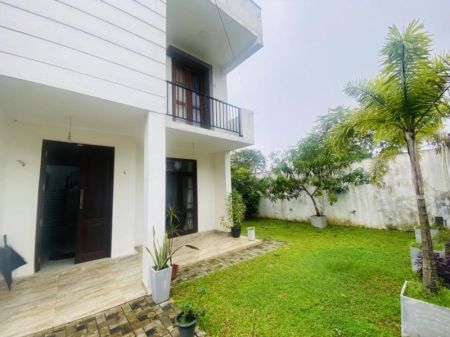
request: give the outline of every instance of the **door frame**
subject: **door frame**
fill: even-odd
[[[43,139],[42,144],[40,171],[38,190],[37,215],[36,219],[35,248],[34,271],[37,272],[41,270],[41,251],[42,229],[41,227],[43,218],[44,206],[44,199],[46,172],[46,168],[48,161],[48,148],[50,143],[68,143],[63,141]],[[108,223],[107,238],[108,246],[107,257],[111,257],[112,239],[112,220],[113,204],[114,182],[115,147],[77,143],[73,143],[75,146],[80,145],[86,148],[106,148],[112,150],[111,167],[109,168],[111,171],[111,178],[109,181],[109,190],[107,204],[108,202]],[[75,241],[75,248],[77,244]]]
[[[193,176],[193,189],[194,187],[193,200],[194,204],[193,211],[193,223],[194,227],[193,230],[180,234],[179,236],[182,236],[190,234],[198,233],[198,198],[197,171],[197,160],[193,159],[179,158],[171,157],[167,157],[166,160],[177,160],[186,162],[187,161],[193,162],[194,167],[193,169],[194,173],[180,172],[171,172],[173,171],[168,172],[166,168],[166,181],[168,175],[179,176]],[[166,196],[167,194],[167,183],[166,185]]]

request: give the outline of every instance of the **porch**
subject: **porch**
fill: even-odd
[[[32,276],[16,280],[13,284],[12,291],[9,293],[3,281],[0,285],[0,320],[2,324],[1,336],[21,336],[64,324],[117,306],[143,296],[147,293],[142,283],[142,249],[138,248],[135,254],[127,257],[112,259],[104,259],[78,264],[63,264],[54,266]],[[241,251],[245,251],[249,248],[257,247],[261,244],[261,240],[249,241],[244,236],[238,239],[231,238],[228,233],[216,231],[209,231],[180,237],[175,239],[175,247],[187,243],[197,246],[201,250],[193,250],[186,248],[181,248],[174,262],[179,264],[181,272],[184,267],[196,265],[219,256],[226,260],[228,255]],[[181,276],[182,281],[196,276],[188,271],[186,277]],[[232,264],[239,262],[241,258],[231,257]],[[259,252],[249,254],[248,258],[258,254]],[[205,275],[203,271],[196,275]],[[212,268],[209,272],[216,269]]]

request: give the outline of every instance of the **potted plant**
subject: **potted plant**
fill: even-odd
[[[237,191],[233,190],[229,195],[226,205],[226,218],[222,216],[221,221],[222,225],[226,228],[230,228],[232,237],[237,238],[241,237],[241,225],[244,220],[246,207],[243,201],[242,197]]]
[[[179,329],[179,337],[192,337],[194,336],[196,324],[199,319],[204,316],[205,312],[203,308],[199,308],[194,306],[191,302],[185,302],[181,307],[181,311],[175,318],[175,323]]]
[[[153,301],[158,304],[169,299],[172,270],[172,266],[170,265],[170,261],[176,252],[183,247],[199,250],[197,247],[190,245],[182,245],[173,250],[169,250],[169,242],[167,233],[165,233],[161,246],[156,238],[155,230],[153,227],[153,246],[151,251],[147,246],[146,251],[150,254],[154,264],[150,269],[150,284]]]

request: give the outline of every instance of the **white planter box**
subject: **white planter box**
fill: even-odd
[[[327,226],[327,220],[325,216],[319,216],[315,215],[310,217],[311,223],[312,226],[318,228],[326,228]]]
[[[171,267],[158,271],[157,271],[152,267],[149,272],[150,274],[150,280],[151,294],[154,301],[157,304],[164,302],[168,300],[170,296],[171,277],[172,271],[172,267]]]
[[[402,337],[448,337],[450,334],[450,309],[405,296],[405,291],[408,283],[407,280],[403,286],[400,296],[401,304],[401,333]]]
[[[421,237],[421,232],[420,228],[415,228],[414,230],[415,234],[415,238],[417,243],[421,243],[422,242]],[[437,229],[430,229],[431,238],[434,239],[438,236],[439,232],[439,230]]]
[[[414,247],[410,247],[410,253],[411,263],[411,267],[413,272],[418,272],[419,270],[419,268],[417,264],[418,259],[422,256],[422,249]],[[444,252],[442,251],[434,251],[435,255],[436,253],[438,254],[442,257],[444,256]]]
[[[247,228],[248,240],[250,241],[254,241],[256,238],[255,231],[255,227],[249,227]]]

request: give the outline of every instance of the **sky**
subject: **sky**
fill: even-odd
[[[341,105],[348,106],[355,106],[355,102],[343,93],[344,86],[350,81],[362,78],[369,79],[377,75],[380,68],[380,51],[385,43],[389,25],[403,27],[416,18],[424,23],[426,30],[432,35],[434,52],[438,54],[450,50],[450,0],[256,0],[262,9],[264,47],[228,75],[228,99],[231,103],[254,111],[255,125],[255,147],[267,155],[271,152],[283,150],[295,144],[310,131],[319,116],[327,113],[328,109]]]

